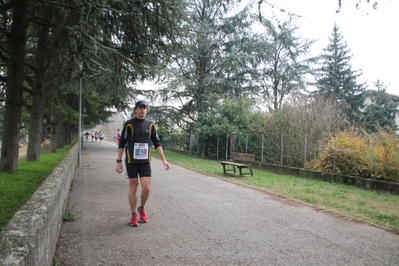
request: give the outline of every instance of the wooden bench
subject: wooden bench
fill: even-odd
[[[227,171],[232,171],[236,174],[236,166],[239,170],[240,176],[244,175],[245,174],[249,174],[253,177],[252,164],[252,163],[255,159],[255,154],[251,154],[241,153],[232,152],[230,155],[230,161],[219,161],[223,166],[223,170],[225,175]],[[243,173],[242,170],[244,168],[248,168],[249,172],[250,173]],[[226,168],[228,165],[232,167],[231,169]]]

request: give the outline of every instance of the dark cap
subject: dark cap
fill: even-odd
[[[135,107],[144,106],[148,107],[148,103],[147,105],[146,101],[142,100],[140,100],[136,102]]]

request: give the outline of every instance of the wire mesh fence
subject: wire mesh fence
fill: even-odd
[[[243,135],[232,134],[222,138],[204,138],[199,135],[191,133],[191,134],[182,134],[178,136],[163,136],[163,147],[188,151],[206,158],[222,159],[228,160],[231,152],[251,153],[256,155],[256,161],[283,166],[309,169],[308,164],[314,165],[314,161],[322,159],[329,161],[328,165],[324,165],[323,171],[335,173],[343,171],[342,164],[354,164],[350,170],[355,175],[373,178],[375,177],[376,168],[381,167],[381,156],[376,156],[376,150],[379,146],[388,147],[387,143],[382,142],[377,143],[378,136],[373,135],[362,145],[352,145],[351,148],[345,148],[337,135],[332,135],[329,144],[321,141],[318,137],[307,134],[295,135],[273,134],[268,135],[264,134],[255,135],[251,134]],[[383,168],[391,167],[395,168],[395,158],[391,159],[391,163],[385,162]],[[361,160],[355,164],[347,162],[349,160]]]
[[[267,163],[298,167],[306,167],[306,161],[315,157],[314,146],[318,146],[318,143],[309,142],[306,135],[302,136],[302,139],[291,139],[282,135],[277,138],[269,138],[263,135],[258,136],[252,135],[247,135],[241,136],[234,134],[221,138],[211,138],[205,139],[196,134],[187,134],[189,135],[171,136],[163,136],[162,141],[164,147],[173,149],[184,150],[207,157],[221,159],[229,159],[230,152],[238,152],[255,154],[258,161]]]

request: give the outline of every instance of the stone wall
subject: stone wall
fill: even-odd
[[[74,178],[77,165],[78,153],[78,144],[76,144],[61,162],[47,178],[39,188],[28,201],[14,216],[4,229],[0,233],[0,265],[32,265],[49,266],[53,264],[53,259],[62,224],[62,216],[65,210],[67,203],[72,182]]]

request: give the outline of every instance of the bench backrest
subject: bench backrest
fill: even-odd
[[[255,154],[249,154],[243,153],[231,152],[230,156],[231,160],[237,161],[252,162],[255,160]]]

